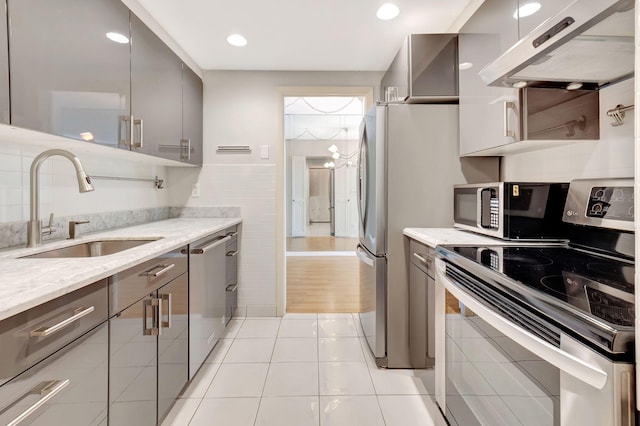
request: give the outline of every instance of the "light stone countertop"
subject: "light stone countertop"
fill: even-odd
[[[453,244],[494,245],[504,245],[509,243],[503,240],[470,232],[455,228],[405,228],[402,233],[408,237],[434,248],[438,245]]]
[[[13,248],[0,251],[0,320],[4,319],[62,295],[66,294],[148,260],[231,226],[242,223],[240,218],[176,218],[129,227],[83,235],[73,240],[60,240],[46,243],[36,248]],[[154,239],[160,239],[110,255],[94,257],[45,259],[18,259],[18,257],[85,242],[106,239]]]

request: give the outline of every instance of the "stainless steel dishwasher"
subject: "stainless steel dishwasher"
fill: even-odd
[[[195,374],[224,332],[226,320],[226,264],[227,244],[232,238],[225,230],[212,234],[189,245],[188,251],[189,255],[189,379],[193,378]]]

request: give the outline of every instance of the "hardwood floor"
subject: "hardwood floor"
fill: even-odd
[[[338,313],[361,312],[366,308],[366,303],[359,279],[359,265],[357,256],[289,256],[286,260],[286,281],[287,313]]]
[[[311,236],[309,237],[291,237],[287,238],[287,251],[355,251],[358,242],[358,238],[333,237],[329,236]]]

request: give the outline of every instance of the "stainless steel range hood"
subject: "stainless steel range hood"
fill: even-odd
[[[480,77],[489,85],[512,87],[542,87],[596,89],[632,77],[634,72],[634,39],[635,21],[633,0],[576,0],[565,9],[543,23],[523,38],[499,58],[485,67],[480,73]]]

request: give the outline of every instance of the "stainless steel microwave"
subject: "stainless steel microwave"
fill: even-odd
[[[518,182],[497,182],[495,183],[454,185],[454,227],[506,240],[538,240],[542,239],[557,240],[566,239],[566,227],[561,220],[567,195],[569,183]]]

